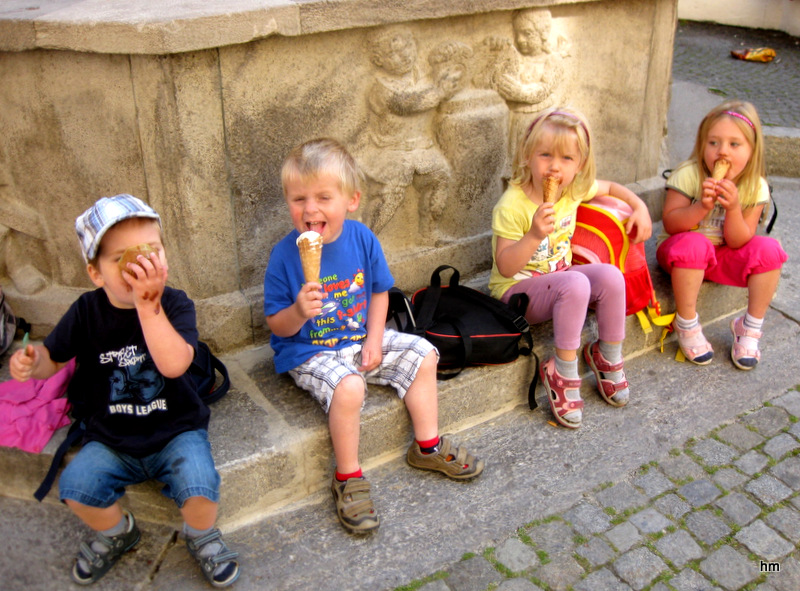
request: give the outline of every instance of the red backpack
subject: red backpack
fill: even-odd
[[[589,202],[580,204],[577,211],[576,229],[571,241],[574,264],[609,263],[620,269],[624,275],[626,286],[626,315],[636,314],[644,332],[652,332],[651,323],[664,327],[670,324],[674,315],[662,316],[660,304],[655,293],[646,258],[644,243],[633,244],[625,230],[625,224],[632,213],[630,206],[623,201],[608,195],[598,195]]]

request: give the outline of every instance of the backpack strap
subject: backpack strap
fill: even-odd
[[[213,354],[205,343],[199,341],[197,346],[204,346],[208,353],[212,367],[223,377],[222,382],[217,386],[212,388],[210,392],[204,396],[201,396],[206,405],[212,404],[222,398],[229,391],[230,385],[230,380],[227,368],[221,360]]]
[[[80,440],[85,433],[85,426],[83,421],[75,421],[70,427],[64,441],[60,444],[55,453],[49,469],[46,475],[38,488],[33,495],[40,502],[44,499],[52,487],[57,473],[68,450]]]
[[[445,315],[440,318],[441,323],[449,323],[460,338],[461,348],[458,357],[458,368],[454,370],[449,370],[445,372],[437,371],[437,378],[441,380],[448,380],[453,378],[460,374],[465,368],[467,364],[467,360],[471,358],[473,349],[472,340],[465,325],[461,319],[455,316],[449,315]]]

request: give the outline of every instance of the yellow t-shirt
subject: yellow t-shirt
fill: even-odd
[[[703,191],[702,184],[705,179],[700,173],[698,165],[682,165],[669,177],[666,188],[675,190],[690,199],[692,203],[701,200]],[[724,244],[724,233],[723,229],[726,211],[719,204],[715,205],[692,231],[698,232],[707,237],[712,244],[717,245]],[[769,188],[766,180],[761,177],[757,196],[755,200],[755,206],[769,203]],[[658,239],[659,244],[669,236],[664,232]],[[740,202],[744,196],[740,195]]]
[[[493,209],[492,220],[492,247],[493,263],[490,277],[489,286],[492,296],[499,299],[512,286],[521,280],[570,267],[572,258],[571,241],[576,225],[576,214],[579,203],[593,199],[599,189],[595,180],[586,194],[573,196],[565,195],[554,205],[555,215],[555,230],[542,241],[525,267],[512,277],[504,277],[497,268],[495,257],[497,237],[518,241],[530,230],[533,216],[538,208],[518,185],[511,184]]]

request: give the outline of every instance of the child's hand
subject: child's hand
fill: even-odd
[[[634,210],[626,225],[626,233],[630,235],[635,231],[633,238],[633,243],[639,243],[648,240],[652,234],[652,221],[648,211],[645,209],[638,209]]]
[[[20,382],[24,382],[31,378],[35,369],[39,363],[40,357],[39,353],[34,346],[29,344],[23,349],[17,350],[11,357],[9,366],[11,377]]]
[[[700,202],[703,208],[709,211],[714,208],[717,198],[717,188],[718,182],[709,177],[705,179],[702,186],[703,190]]]
[[[365,339],[361,352],[361,364],[358,368],[359,373],[360,372],[366,373],[378,367],[382,359],[382,344],[378,341],[371,343],[369,339]]]
[[[728,179],[722,179],[716,184],[717,202],[727,211],[739,208],[739,204],[738,189],[734,182]]]
[[[531,227],[528,232],[540,242],[555,230],[555,215],[553,203],[542,203],[537,209],[532,219]]]
[[[322,301],[327,296],[322,290],[321,284],[316,282],[308,282],[303,285],[296,298],[296,303],[303,318],[309,319],[322,314]]]
[[[131,288],[134,298],[134,305],[138,311],[145,311],[149,310],[156,314],[160,313],[160,300],[165,288],[167,277],[167,267],[161,254],[155,256],[151,254],[149,258],[142,255],[137,256],[137,264],[130,264],[128,268],[129,272],[122,273],[123,279]]]

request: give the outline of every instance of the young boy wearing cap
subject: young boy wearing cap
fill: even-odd
[[[119,502],[126,486],[155,478],[165,485],[161,492],[176,502],[183,517],[187,547],[212,585],[223,588],[239,578],[238,554],[229,550],[215,527],[220,479],[212,458],[207,432],[210,411],[200,398],[188,372],[198,340],[194,305],[184,292],[166,286],[168,266],[162,239],[160,216],[138,198],[125,194],[101,199],[76,219],[76,229],[91,280],[98,289],[82,294],[40,346],[29,345],[15,353],[10,361],[11,376],[18,381],[49,378],[73,357],[79,362],[71,386],[71,399],[84,418],[86,432],[81,450],[63,471],[59,481],[60,499],[97,534],[92,540],[81,545],[70,575],[78,584],[90,584],[101,578],[141,537],[132,513],[122,509]],[[146,244],[156,251],[146,256],[141,254],[123,270],[117,265],[126,249]]]

